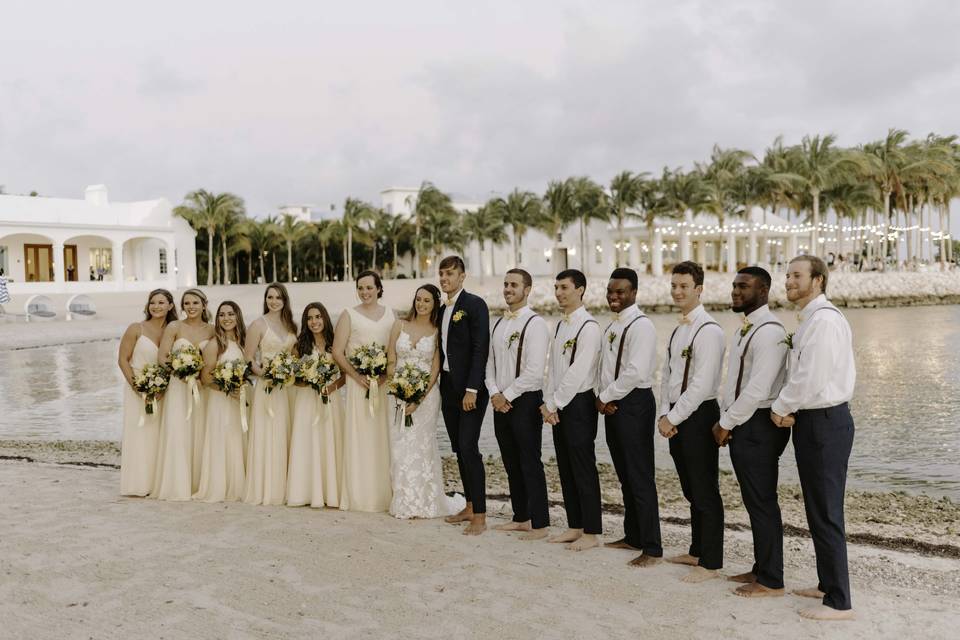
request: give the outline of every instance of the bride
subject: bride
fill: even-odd
[[[399,401],[389,414],[390,429],[391,475],[393,495],[389,510],[390,514],[398,518],[434,518],[459,512],[466,504],[460,495],[450,498],[445,494],[443,472],[436,436],[440,409],[440,396],[437,384],[440,367],[440,358],[437,340],[440,317],[440,292],[434,285],[426,284],[417,289],[408,321],[397,320],[392,328],[388,345],[388,359],[387,380],[391,379],[396,369],[410,362],[430,373],[430,385],[427,395],[419,405],[408,404],[404,412]],[[413,426],[404,426],[404,415],[413,415]]]

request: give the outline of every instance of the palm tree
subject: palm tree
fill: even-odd
[[[883,209],[883,231],[881,242],[882,269],[884,268],[887,254],[888,228],[891,221],[891,201],[894,194],[902,191],[901,171],[907,159],[903,147],[909,134],[903,130],[890,128],[885,139],[864,145],[864,154],[870,162],[871,175],[880,192]]]
[[[480,282],[484,283],[485,271],[483,263],[483,257],[487,239],[495,246],[507,242],[507,235],[505,229],[505,224],[496,207],[489,203],[473,211],[467,211],[463,216],[463,227],[467,235],[468,239],[477,241],[479,245],[480,257]],[[495,273],[495,269],[492,252],[490,263],[491,273]]]
[[[449,220],[456,215],[450,196],[443,192],[429,181],[424,181],[415,197],[410,195],[405,202],[411,207],[415,228],[415,235],[414,248],[418,265],[417,276],[421,275],[424,268],[426,256],[423,250],[423,230],[429,226],[433,231],[430,240],[431,247],[436,248],[437,224]]]
[[[348,197],[345,202],[341,222],[346,233],[344,239],[344,280],[353,280],[353,247],[354,235],[366,237],[362,232],[361,224],[372,218],[374,210],[372,206],[356,198]]]
[[[366,224],[365,230],[368,237],[368,241],[372,248],[372,265],[374,269],[378,269],[377,256],[379,243],[384,239],[389,237],[389,229],[391,216],[382,209],[370,208],[369,217],[365,220]]]
[[[585,275],[589,275],[589,255],[587,249],[589,234],[589,224],[594,220],[609,221],[610,215],[609,198],[601,186],[586,177],[573,178],[571,187],[574,212],[579,225],[580,247],[581,256],[580,260],[581,268]]]
[[[649,175],[646,171],[635,175],[629,171],[623,171],[611,180],[610,188],[611,196],[611,209],[617,221],[617,228],[618,242],[616,243],[615,266],[619,267],[623,264],[622,253],[625,244],[624,233],[624,220],[633,215],[629,211],[638,205],[644,194],[644,189],[649,185]]]
[[[576,218],[576,212],[574,206],[571,178],[564,181],[553,180],[549,183],[543,198],[545,215],[541,218],[539,227],[553,242],[552,255],[556,266],[556,259],[559,254],[559,245],[563,232]]]
[[[287,258],[287,265],[286,282],[293,282],[293,244],[305,237],[309,230],[306,224],[291,214],[283,214],[279,224],[276,229],[276,235],[286,244]]]
[[[655,206],[657,212],[674,219],[682,220],[687,211],[695,212],[704,209],[709,203],[709,195],[705,188],[702,174],[697,171],[684,172],[680,167],[674,170],[664,167],[659,184],[659,192],[660,196]],[[653,217],[648,215],[648,229],[650,233],[650,246],[653,246]]]
[[[414,225],[404,216],[399,215],[389,216],[388,214],[385,228],[384,228],[386,236],[390,240],[392,251],[391,272],[393,277],[397,277],[398,265],[399,247],[403,244],[409,243],[414,233]]]
[[[208,261],[207,274],[207,286],[213,286],[213,254],[214,238],[218,228],[223,220],[229,216],[242,214],[244,209],[242,199],[230,193],[215,194],[202,189],[198,189],[187,194],[184,199],[185,203],[174,208],[174,214],[185,219],[196,231],[202,229],[206,231],[208,239],[207,257]]]
[[[324,282],[327,278],[327,246],[339,236],[343,228],[338,221],[332,220],[322,220],[315,223],[314,224],[316,238],[321,250],[321,273],[320,280]]]
[[[236,254],[236,250],[232,246],[228,248],[228,238],[236,241],[240,239],[243,234],[242,223],[245,219],[245,208],[241,199],[238,207],[232,210],[223,210],[218,227],[221,243],[221,253],[223,260],[223,275],[222,284],[231,284],[228,257]],[[237,273],[237,278],[239,281],[239,273]]]
[[[498,197],[488,202],[487,206],[493,207],[501,218],[511,224],[514,261],[514,266],[520,266],[522,261],[522,241],[528,230],[539,226],[543,213],[542,202],[536,194],[530,191],[521,191],[516,187],[506,198]]]

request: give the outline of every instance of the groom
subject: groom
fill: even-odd
[[[451,524],[468,521],[464,534],[477,536],[486,530],[485,511],[485,472],[478,444],[482,422],[489,398],[484,381],[489,343],[489,313],[486,303],[479,297],[462,290],[466,275],[464,261],[458,256],[447,256],[439,264],[440,289],[447,295],[446,304],[441,308],[442,318],[440,330],[441,360],[440,389],[442,404],[442,413],[453,450],[456,454],[467,506],[460,513],[447,517],[446,521]]]

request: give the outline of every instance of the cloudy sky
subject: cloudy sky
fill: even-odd
[[[114,201],[164,196],[176,203],[191,189],[229,190],[245,198],[250,212],[262,216],[284,203],[330,204],[351,195],[375,201],[385,186],[416,186],[426,178],[447,190],[479,198],[517,186],[541,192],[549,179],[584,174],[603,182],[622,169],[654,171],[705,159],[714,143],[761,152],[780,133],[790,144],[806,133],[833,132],[847,145],[879,138],[893,125],[920,137],[932,132],[960,134],[960,4],[950,1],[685,1],[363,2],[167,2],[91,1],[4,1],[0,42],[0,182],[8,192],[79,198],[85,184],[106,183]]]

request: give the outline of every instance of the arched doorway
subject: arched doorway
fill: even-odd
[[[95,235],[80,235],[67,239],[64,243],[64,256],[63,260],[64,276],[65,281],[105,281],[116,280],[117,264],[118,257],[113,255],[113,242],[106,237]]]
[[[55,266],[58,261],[54,253],[55,244],[52,238],[44,235],[31,233],[18,233],[0,237],[0,265],[9,279],[15,282],[52,282],[56,280]]]

